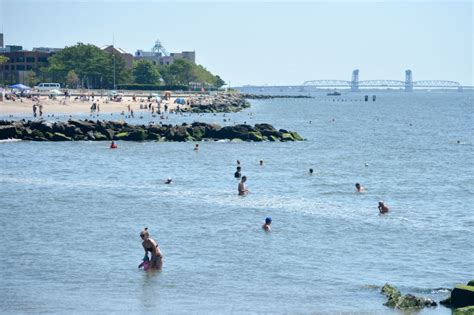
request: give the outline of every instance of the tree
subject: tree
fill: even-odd
[[[9,58],[5,56],[0,55],[0,65],[4,63],[8,62]]]
[[[35,86],[38,82],[38,80],[35,72],[31,70],[27,72],[25,78],[25,83],[29,86]]]
[[[169,73],[171,77],[173,84],[182,85],[189,85],[190,82],[196,81],[197,77],[193,68],[194,65],[189,61],[184,59],[178,59],[173,62],[169,67]]]
[[[224,85],[225,85],[225,81],[222,79],[221,79],[219,75],[216,75],[215,77],[215,81],[214,85],[216,88],[220,88],[221,87]]]
[[[141,60],[134,63],[133,68],[134,83],[145,84],[156,84],[160,78],[160,74],[157,68],[151,61],[147,60]]]
[[[49,65],[46,69],[46,72],[63,84],[67,82],[67,75],[72,69],[76,74],[83,87],[92,88],[102,88],[113,87],[114,58],[115,62],[116,83],[126,83],[130,78],[130,71],[125,68],[125,61],[120,57],[104,51],[93,45],[89,44],[78,43],[77,45],[65,48],[49,58]]]
[[[71,88],[77,88],[78,84],[79,84],[80,80],[78,76],[74,70],[70,70],[67,75],[66,77],[66,81],[67,85]]]

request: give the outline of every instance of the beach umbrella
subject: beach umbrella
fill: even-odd
[[[27,90],[31,89],[30,87],[22,84],[14,84],[16,85],[11,85],[10,88],[15,89],[23,90]]]

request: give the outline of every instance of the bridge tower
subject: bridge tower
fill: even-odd
[[[354,69],[356,70],[353,70],[352,74],[351,87],[351,91],[354,92],[358,92],[359,90],[359,69]]]
[[[413,90],[413,86],[412,71],[410,70],[406,70],[405,73],[405,92],[412,92]]]

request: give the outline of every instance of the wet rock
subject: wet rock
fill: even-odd
[[[142,141],[146,140],[147,136],[147,133],[143,130],[139,129],[139,130],[134,131],[130,133],[127,139],[127,140],[138,141]]]
[[[453,313],[453,315],[474,315],[474,306],[466,306],[468,307],[459,308],[455,309]]]
[[[409,294],[402,296],[399,290],[389,284],[385,284],[381,289],[381,293],[387,296],[388,300],[384,305],[390,307],[398,309],[420,309],[420,308],[437,306],[437,303],[429,298],[419,297]]]
[[[55,132],[52,137],[51,140],[54,141],[70,141],[73,140],[69,137],[68,137],[61,133],[57,132]]]
[[[4,126],[0,126],[0,139],[5,139],[14,138],[17,134],[17,130],[15,126],[9,125],[2,125]]]
[[[474,283],[474,280],[470,280],[467,285],[459,285],[455,286],[450,295],[447,299],[441,301],[439,303],[449,307],[456,308],[460,308],[468,306],[474,306],[474,286],[470,285],[470,284]]]

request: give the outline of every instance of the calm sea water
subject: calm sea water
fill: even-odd
[[[434,289],[466,282],[474,277],[473,150],[474,146],[473,93],[448,92],[369,92],[377,95],[377,102],[361,102],[364,93],[342,95],[343,102],[319,93],[312,99],[281,99],[253,101],[250,109],[240,113],[183,117],[170,114],[169,123],[204,121],[224,124],[267,122],[279,128],[298,131],[307,141],[295,143],[252,143],[202,142],[200,152],[194,152],[194,143],[118,142],[119,150],[109,150],[107,142],[72,142],[60,143],[0,142],[0,240],[0,312],[99,313],[305,313],[329,314],[338,313],[377,314],[393,312],[382,305],[386,299],[371,285],[380,286],[388,282],[409,293],[443,299],[448,293]],[[165,255],[163,271],[154,273],[137,270],[143,254],[139,233],[146,225]],[[233,176],[239,158],[251,192],[246,198],[237,196],[237,181]],[[378,216],[378,200],[384,200],[392,209],[388,215]],[[260,227],[267,215],[273,218],[272,233],[264,233]],[[449,310],[441,306],[421,314],[451,314]],[[354,193],[354,182],[359,182],[369,190],[363,194]],[[169,175],[174,179],[174,185],[162,184]],[[266,162],[263,168],[257,164],[260,158]],[[316,169],[313,177],[308,174],[309,168]],[[153,119],[145,115],[143,122]]]

